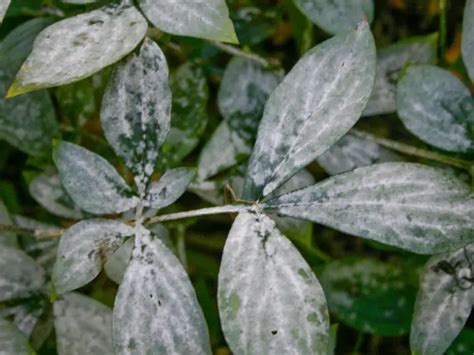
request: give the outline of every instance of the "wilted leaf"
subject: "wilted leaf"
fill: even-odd
[[[34,354],[33,348],[31,348],[25,335],[24,335],[12,324],[8,321],[0,317],[0,351],[2,355],[30,355]]]
[[[250,212],[238,214],[227,239],[219,273],[219,287],[218,291],[219,309],[223,330],[227,341],[232,351],[237,354],[271,354],[278,353],[327,354],[329,335],[329,318],[324,293],[315,275],[296,249],[276,228],[274,222],[264,215]]]
[[[6,246],[4,247],[18,248],[18,244],[17,237],[15,233],[9,232],[0,232],[0,247]],[[13,225],[12,220],[6,207],[1,199],[0,200],[0,224],[5,225]]]
[[[463,59],[465,64],[468,70],[471,80],[474,81],[474,0],[467,0],[466,5],[464,12],[463,23],[462,45],[462,49]]]

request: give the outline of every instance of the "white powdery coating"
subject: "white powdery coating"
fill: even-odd
[[[133,172],[138,190],[143,193],[153,172],[158,153],[168,134],[170,126],[171,104],[171,93],[168,81],[168,67],[163,53],[157,44],[147,38],[144,42],[138,55],[133,54],[125,61],[118,65],[111,78],[103,98],[101,110],[101,121],[105,136],[116,152],[124,161],[128,168]]]
[[[232,22],[229,17],[229,12],[225,0],[138,0],[139,5],[146,17],[158,28],[166,32],[177,35],[197,37],[213,40],[238,43]]]
[[[323,153],[336,142],[353,126],[360,116],[370,96],[375,76],[375,47],[372,35],[367,23],[363,21],[356,31],[336,36],[314,48],[301,59],[272,94],[266,105],[263,118],[259,128],[257,142],[251,157],[245,185],[244,198],[253,199],[268,195],[298,171]]]
[[[410,339],[411,348],[414,353],[422,355],[442,355],[462,330],[468,318],[474,303],[474,288],[471,281],[463,280],[458,284],[454,276],[460,278],[464,277],[469,278],[474,277],[471,264],[474,260],[474,243],[451,253],[433,256],[428,262],[422,275],[420,291],[417,298],[412,324]],[[442,270],[437,264],[444,261],[456,268],[456,275],[451,275]]]
[[[406,64],[436,64],[437,58],[437,35],[430,35],[428,36],[411,38],[392,45],[379,51],[377,55],[377,66],[375,83],[372,94],[362,116],[368,116],[392,113],[396,111],[396,85],[400,73]]]
[[[53,158],[58,169],[62,185],[75,202],[84,210],[96,214],[104,214],[124,212],[133,208],[137,205],[138,199],[136,196],[132,196],[132,192],[130,188],[110,163],[100,156],[77,145],[65,142],[61,142],[53,154]]]
[[[191,182],[195,174],[193,169],[185,168],[178,168],[167,171],[158,182],[152,184],[146,196],[145,205],[155,209],[160,209],[168,206],[172,204],[185,193],[188,186]]]
[[[3,355],[29,355],[34,354],[34,352],[28,343],[28,340],[22,332],[18,328],[8,321],[0,317],[0,353]]]
[[[251,213],[241,213],[235,220],[225,245],[219,276],[218,302],[222,327],[227,341],[232,351],[237,354],[327,354],[329,335],[329,317],[323,290],[311,269],[296,249],[276,228],[274,223],[268,216]]]
[[[474,141],[470,135],[469,128],[470,120],[469,115],[474,115],[474,104],[469,88],[459,79],[448,71],[434,66],[419,65],[408,68],[399,82],[397,92],[397,101],[398,115],[408,130],[424,141],[434,146],[445,150],[457,152],[465,152],[474,151]]]
[[[330,178],[323,182],[295,192],[270,200],[264,204],[263,208],[288,216],[305,219],[331,227],[346,233],[373,240],[421,254],[429,254],[453,250],[474,240],[474,197],[469,187],[445,171],[417,164],[407,163],[385,163],[357,169],[351,172]]]
[[[371,22],[373,18],[374,8],[373,0],[293,0],[294,3],[300,10],[304,14],[314,23],[327,32],[331,34],[335,34],[351,30],[356,27],[359,22],[365,19]]]
[[[467,68],[470,77],[473,82],[474,80],[474,0],[467,0],[467,1],[464,13],[463,22],[462,45],[462,50],[463,60]]]
[[[0,24],[1,24],[6,13],[10,4],[10,0],[0,0]]]
[[[10,232],[0,232],[0,247],[6,246],[7,247],[18,248],[18,243],[17,238],[15,234]],[[8,211],[2,200],[0,198],[0,224],[7,225],[12,225],[13,223]]]
[[[59,355],[106,355],[113,354],[112,337],[112,311],[106,306],[98,302],[91,298],[76,293],[72,293],[64,296],[62,300],[54,302],[54,321],[57,346]]]
[[[35,40],[32,52],[21,68],[12,87],[15,87],[15,92],[24,92],[36,89],[61,85],[77,81],[93,74],[105,67],[117,61],[134,49],[145,34],[147,29],[147,23],[143,16],[132,5],[110,5],[99,9],[63,20],[52,25],[41,32]]]
[[[131,227],[121,222],[110,220],[94,219],[79,222],[66,230],[60,240],[54,272],[54,282],[56,291],[61,294],[70,291],[74,290],[85,285],[94,279],[98,275],[107,259],[125,242],[126,238],[134,235],[134,229]]]
[[[137,231],[136,242],[132,259],[128,267],[118,291],[115,302],[113,318],[113,330],[115,351],[117,355],[180,354],[211,354],[207,326],[193,288],[185,271],[180,262],[174,255],[159,239],[151,237],[148,231],[142,229]]]
[[[45,280],[45,274],[41,267],[29,256],[23,251],[13,248],[2,246],[0,249],[0,302],[16,298],[27,296],[30,292],[37,291],[42,287]]]

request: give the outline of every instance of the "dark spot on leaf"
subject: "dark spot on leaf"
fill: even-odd
[[[272,330],[271,333],[273,335],[275,335],[279,332],[276,330]]]

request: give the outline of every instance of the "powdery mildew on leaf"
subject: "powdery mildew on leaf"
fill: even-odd
[[[34,354],[33,350],[30,346],[27,338],[20,330],[7,320],[0,318],[0,351],[2,355],[29,355]]]
[[[32,52],[23,65],[9,91],[9,96],[13,96],[37,89],[67,84],[89,76],[120,59],[134,49],[145,34],[147,29],[147,24],[145,19],[136,8],[130,5],[109,5],[93,11],[62,20],[50,26],[41,32],[35,40]]]
[[[59,172],[62,185],[75,202],[84,210],[91,213],[100,214],[118,213],[127,211],[136,206],[138,199],[123,179],[112,166],[105,159],[94,153],[74,144],[66,142],[61,142],[55,149],[53,156],[54,161]]]
[[[186,273],[178,259],[159,239],[151,237],[148,231],[140,229],[138,233],[132,259],[125,274],[117,294],[115,302],[113,320],[113,328],[115,352],[119,355],[127,354],[134,355],[163,354],[211,354],[207,326],[192,286]]]
[[[244,199],[255,199],[268,195],[298,171],[322,154],[351,128],[359,118],[371,93],[375,75],[375,48],[373,38],[367,23],[362,21],[357,30],[339,35],[319,45],[306,54],[296,65],[272,94],[265,107],[264,116],[260,125],[256,144],[250,160],[244,192]]]
[[[268,201],[261,207],[292,217],[305,219],[328,226],[346,233],[377,241],[421,254],[429,254],[453,250],[474,241],[474,197],[469,186],[458,180],[451,174],[441,170],[417,164],[405,163],[384,163],[358,169],[328,179],[323,182]]]
[[[17,237],[15,233],[7,232],[0,232],[0,247],[6,246],[7,247],[18,248],[18,244]],[[0,200],[0,224],[7,225],[12,225],[13,223],[9,213],[6,207],[1,199]]]
[[[399,81],[397,93],[397,101],[398,115],[408,130],[424,141],[434,146],[445,150],[457,152],[474,152],[474,99],[471,95],[469,88],[465,86],[461,80],[446,70],[433,66],[410,66]]]
[[[77,293],[72,293],[64,296],[62,300],[54,302],[54,320],[57,346],[59,355],[106,355],[113,354],[112,335],[112,313],[111,309],[95,300]]]
[[[139,0],[138,3],[146,17],[157,27],[165,32],[177,35],[197,37],[201,38],[232,43],[238,43],[232,22],[229,17],[229,11],[224,0],[188,0],[184,1],[176,0]]]
[[[325,31],[331,34],[335,34],[351,30],[356,27],[359,22],[366,18],[371,23],[374,13],[374,7],[373,0],[353,0],[349,1],[345,0],[292,0],[298,9],[314,23]]]
[[[0,24],[1,24],[6,13],[10,4],[10,0],[0,0]]]
[[[462,46],[463,60],[468,70],[471,80],[474,81],[474,0],[467,0],[463,20]]]
[[[94,279],[98,275],[107,259],[125,242],[126,238],[131,236],[135,233],[133,228],[121,222],[112,220],[92,219],[94,220],[85,220],[77,223],[65,231],[60,240],[54,272],[54,282],[55,288],[58,293],[63,293],[74,290],[85,285]]]
[[[293,246],[276,228],[274,223],[268,216],[252,213],[241,213],[235,220],[226,242],[219,273],[219,287],[218,292],[219,312],[225,337],[232,351],[237,354],[327,354],[329,339],[329,316],[323,291],[315,275],[300,254]]]
[[[133,54],[122,63],[118,65],[111,78],[103,98],[101,112],[101,121],[105,136],[114,149],[134,175],[136,184],[140,193],[144,193],[155,166],[159,151],[169,131],[171,107],[171,93],[168,82],[168,69],[165,57],[158,45],[148,38],[144,42],[138,55]]]
[[[392,113],[396,111],[396,85],[398,81],[400,73],[406,64],[436,64],[437,58],[437,44],[438,34],[426,36],[410,38],[392,45],[379,51],[377,55],[377,66],[375,83],[372,94],[363,113],[364,116],[368,116]]]
[[[474,276],[474,244],[471,244],[454,252],[433,256],[427,264],[421,279],[421,285],[415,308],[410,338],[411,347],[413,352],[420,355],[443,355],[449,346],[458,335],[464,326],[474,304],[474,284],[472,280]]]

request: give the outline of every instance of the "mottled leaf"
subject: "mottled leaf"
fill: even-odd
[[[140,194],[144,194],[150,178],[153,173],[155,164],[159,151],[169,131],[171,106],[171,93],[168,83],[168,69],[165,57],[158,45],[150,39],[146,39],[138,55],[133,54],[125,61],[118,65],[112,76],[103,98],[101,112],[101,121],[105,136],[116,152],[124,161],[127,167],[132,171]]]
[[[174,0],[139,0],[138,2],[145,15],[155,26],[164,31],[176,35],[198,37],[213,40],[232,43],[238,43],[234,28],[229,16],[229,11],[224,0],[188,0],[184,2],[177,2]]]
[[[410,338],[411,347],[413,352],[420,355],[442,355],[458,335],[466,323],[474,303],[473,271],[472,266],[474,259],[474,244],[471,244],[454,252],[433,256],[427,264],[421,279],[420,291],[416,303]]]
[[[72,198],[82,209],[91,213],[100,214],[117,213],[126,211],[136,206],[138,199],[134,196],[131,189],[113,167],[105,159],[94,153],[74,144],[66,142],[61,142],[55,149],[53,158],[58,169],[61,182],[65,189]]]
[[[249,212],[239,214],[232,227],[225,245],[219,275],[218,299],[220,316],[225,337],[233,353],[240,354],[327,354],[329,339],[329,318],[324,293],[317,279],[300,254],[286,238],[280,233],[271,219],[258,213]]]
[[[34,90],[71,83],[89,76],[120,59],[135,48],[146,32],[148,24],[140,12],[131,5],[121,4],[123,5],[109,5],[93,11],[62,20],[48,27],[39,34],[34,43],[33,50],[21,68],[8,92],[8,96],[14,96]]]
[[[252,46],[261,43],[273,35],[275,31],[275,24],[281,22],[281,10],[277,7],[253,7],[240,7],[234,10],[231,15],[238,38],[241,46]]]
[[[472,81],[474,81],[474,0],[467,0],[466,5],[464,12],[463,24],[462,45],[462,53],[464,62],[467,68],[469,74]]]
[[[397,92],[397,104],[398,114],[408,130],[424,141],[434,146],[445,150],[457,152],[469,152],[474,151],[474,101],[469,89],[455,76],[446,70],[431,66],[420,66],[409,67],[399,81]]]
[[[0,247],[6,246],[7,247],[18,248],[18,244],[17,237],[15,233],[9,232],[0,232]],[[13,223],[8,211],[2,200],[0,198],[0,224],[5,225],[12,225]]]
[[[307,53],[296,65],[272,94],[265,107],[264,116],[260,125],[256,144],[250,160],[244,192],[244,199],[256,199],[268,195],[298,171],[322,154],[351,128],[360,116],[371,93],[375,74],[375,48],[372,35],[366,22],[362,22],[356,31],[339,35],[319,45]]]
[[[15,327],[12,323],[0,317],[0,353],[3,355],[30,355],[34,354],[33,349],[29,345],[27,337],[21,333],[19,329]]]
[[[112,335],[112,311],[107,307],[91,298],[76,293],[72,293],[64,296],[61,300],[54,302],[55,329],[58,355],[100,355],[113,354]]]
[[[330,178],[321,183],[270,200],[262,205],[263,209],[275,210],[280,214],[292,217],[305,219],[331,227],[346,233],[373,240],[421,254],[431,254],[453,250],[474,241],[474,198],[469,186],[458,180],[448,172],[418,164],[404,163],[385,163],[362,168]]]
[[[10,0],[0,0],[0,24],[1,24],[6,13],[10,4]]]

